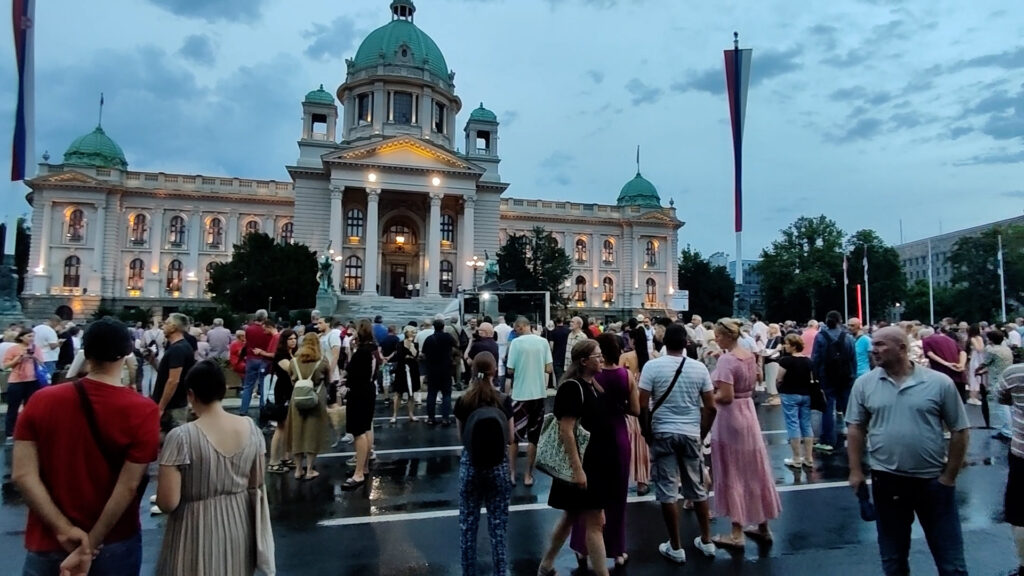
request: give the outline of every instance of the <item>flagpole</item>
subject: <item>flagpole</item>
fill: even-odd
[[[870,314],[869,295],[870,291],[869,287],[868,270],[867,245],[864,245],[864,255],[863,259],[864,277],[864,283],[865,317],[862,322],[864,326],[870,327]]]
[[[844,253],[843,260],[843,274],[844,316],[844,320],[849,320],[848,295],[848,266],[847,255]]]
[[[742,234],[742,123],[736,123],[737,132],[734,136],[735,202],[736,254],[736,285],[743,285]],[[736,90],[734,96],[734,104],[737,111],[741,110],[742,103],[741,98],[741,92],[742,72],[740,52],[738,45],[738,33],[734,32],[734,45],[733,54],[735,81]]]
[[[998,243],[998,251],[997,255],[998,261],[998,270],[1000,279],[1001,315],[1001,320],[1004,325],[1007,321],[1005,295],[1005,279],[1004,272],[1003,253],[1001,239],[1001,234],[997,235]]]
[[[929,298],[930,324],[931,326],[935,326],[934,299],[933,291],[932,254],[932,250],[931,239],[928,242],[928,276]]]

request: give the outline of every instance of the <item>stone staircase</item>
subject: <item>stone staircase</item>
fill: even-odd
[[[443,312],[457,300],[453,298],[443,297],[431,297],[427,296],[405,299],[377,296],[359,296],[343,295],[338,297],[338,303],[333,315],[347,321],[365,318],[372,319],[378,315],[382,316],[385,324],[395,324],[399,326],[406,324],[411,321],[422,322],[426,319]]]

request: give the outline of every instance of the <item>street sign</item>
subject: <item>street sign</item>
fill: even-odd
[[[689,290],[677,290],[673,295],[670,304],[670,308],[676,311],[689,311]]]

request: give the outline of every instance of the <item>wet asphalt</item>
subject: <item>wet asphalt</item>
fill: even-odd
[[[289,475],[268,474],[267,481],[276,546],[278,575],[330,574],[360,576],[393,575],[461,575],[458,538],[458,441],[456,428],[430,427],[403,419],[389,423],[390,407],[378,400],[375,429],[377,457],[368,483],[357,491],[345,492],[340,487],[352,469],[346,464],[352,445],[343,445],[318,459],[319,479],[299,482]],[[814,472],[795,472],[782,465],[788,453],[780,406],[759,406],[758,413],[783,505],[782,516],[771,524],[776,539],[771,547],[759,546],[749,539],[745,551],[719,551],[714,559],[703,557],[688,545],[686,565],[673,565],[658,555],[657,544],[667,539],[656,502],[631,492],[627,515],[629,563],[612,573],[633,576],[681,574],[820,575],[834,576],[881,574],[873,523],[861,522],[857,500],[845,483],[847,473],[845,452],[819,458]],[[972,429],[967,466],[958,479],[957,498],[964,534],[967,562],[971,575],[1005,575],[1017,565],[1010,527],[1002,522],[1002,503],[1007,471],[1007,444],[991,438],[991,430]],[[519,459],[520,480],[513,494],[509,530],[509,556],[512,575],[533,575],[559,513],[546,507],[550,479],[539,473],[533,488],[522,486],[523,452]],[[10,446],[0,454],[3,483],[0,520],[0,574],[21,574],[26,506],[10,483]],[[153,574],[166,518],[148,515],[148,501],[142,507],[144,574]],[[923,534],[915,524],[910,565],[914,574],[936,574]],[[490,574],[489,543],[483,521],[478,539],[480,574]],[[575,557],[566,546],[555,563],[560,575],[577,574]],[[698,532],[693,512],[682,512],[682,541],[691,542]],[[730,524],[723,518],[712,521],[713,533],[727,532]],[[973,424],[982,424],[979,409],[967,406]]]

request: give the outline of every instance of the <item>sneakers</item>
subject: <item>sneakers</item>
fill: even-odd
[[[784,461],[785,466],[796,469],[802,468],[804,461],[801,459],[785,458]]]
[[[977,398],[969,398],[966,403],[972,405],[980,406],[983,403]]]
[[[831,453],[834,451],[834,447],[830,445],[822,443],[815,443],[813,446],[814,450],[827,453]]]
[[[163,512],[158,506],[154,505],[150,507],[150,513],[152,516],[161,515],[163,514]]]
[[[685,551],[681,549],[677,550],[672,549],[670,542],[667,541],[659,545],[659,552],[666,558],[678,564],[682,564],[686,562],[686,558]],[[701,540],[698,536],[697,541]]]
[[[157,499],[157,497],[155,494],[150,497],[149,501],[151,504],[155,504]]]
[[[713,542],[704,543],[701,539],[701,537],[697,536],[694,541],[694,546],[702,553],[707,557],[715,557],[717,548]],[[685,555],[684,558],[685,561]]]

